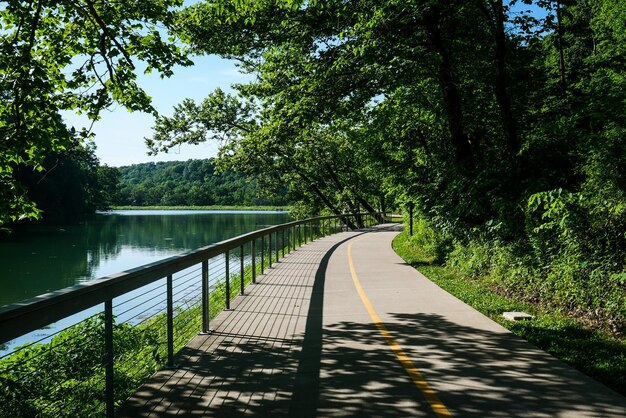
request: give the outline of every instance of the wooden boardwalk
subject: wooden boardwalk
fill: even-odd
[[[345,232],[309,243],[284,257],[233,303],[233,310],[221,313],[211,325],[216,331],[210,335],[196,337],[177,356],[178,369],[160,371],[125,404],[118,415],[126,417],[192,416],[319,417],[351,416],[356,417],[418,416],[626,417],[626,399],[525,342],[440,289],[397,257],[389,245],[397,229],[388,225],[368,231]]]

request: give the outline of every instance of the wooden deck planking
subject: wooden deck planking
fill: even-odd
[[[292,388],[298,368],[298,355],[300,351],[314,282],[321,260],[340,237],[335,236],[310,243],[288,254],[259,277],[256,284],[249,285],[243,296],[238,296],[232,304],[232,310],[221,312],[211,325],[215,330],[211,335],[198,335],[176,356],[177,370],[161,370],[154,377],[126,402],[119,415],[130,417],[218,415],[273,414],[284,415],[288,413]]]

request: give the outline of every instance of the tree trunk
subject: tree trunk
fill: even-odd
[[[297,175],[301,177],[303,181],[304,181],[308,184],[310,188],[334,214],[338,216],[342,214],[332,203],[319,188],[315,183],[304,174],[300,171],[296,170]],[[346,223],[350,229],[358,229],[355,224],[351,222],[347,217],[346,219]]]
[[[506,37],[505,33],[503,3],[502,0],[491,1],[494,18],[495,58],[495,91],[496,99],[499,105],[503,128],[507,143],[508,150],[512,155],[516,155],[520,147],[516,124],[512,113],[510,100],[507,91],[506,50]]]
[[[348,187],[354,196],[358,204],[360,204],[367,212],[371,213],[375,213],[376,209],[373,208],[369,202],[364,199],[355,189],[354,187]],[[343,187],[338,177],[330,165],[327,163],[325,164],[330,176],[339,188],[343,188]],[[382,217],[377,215],[374,215],[378,221],[382,221]]]
[[[561,19],[561,8],[560,1],[558,0],[556,2],[557,28],[557,39],[559,55],[559,67],[560,79],[562,86],[564,92],[567,86],[566,82],[565,65],[563,38]]]
[[[466,132],[463,119],[461,96],[458,87],[452,58],[444,43],[439,25],[439,16],[431,12],[424,14],[424,20],[430,44],[434,51],[439,55],[440,59],[438,74],[439,81],[442,92],[444,108],[447,116],[449,129],[451,137],[455,150],[455,155],[457,163],[464,164],[473,162],[473,154],[471,142]]]
[[[339,191],[344,189],[343,185],[329,163],[324,163],[328,175],[336,186]],[[358,213],[358,208],[356,204],[350,199],[346,198],[346,203],[349,207],[352,213]],[[360,222],[360,218],[356,217],[359,227],[363,227],[362,222]]]

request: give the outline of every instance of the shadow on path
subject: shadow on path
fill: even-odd
[[[361,234],[354,234],[341,241],[316,247],[306,245],[295,252],[300,254],[291,267],[301,275],[284,274],[288,259],[265,277],[267,286],[259,285],[230,313],[218,332],[184,348],[178,356],[179,370],[162,370],[128,401],[119,416],[201,416],[232,417],[244,415],[258,417],[360,417],[433,416],[422,396],[387,345],[373,323],[342,319],[324,324],[324,293],[330,258],[339,246]],[[590,387],[590,381],[578,379],[577,372],[511,334],[483,330],[455,323],[441,315],[418,313],[386,313],[386,327],[435,389],[442,400],[455,416],[553,417],[566,415],[580,417],[626,416],[626,398],[612,396],[609,392]],[[254,322],[255,326],[233,326],[237,314]],[[303,312],[278,308],[288,306],[307,306],[305,320]],[[319,260],[318,268],[304,260]],[[278,286],[279,279],[287,286]]]
[[[498,333],[456,324],[437,314],[391,314],[394,320],[386,323],[387,329],[413,360],[415,365],[433,386],[442,400],[454,416],[473,417],[527,417],[531,416],[552,417],[567,415],[574,417],[589,417],[626,416],[626,400],[593,381],[578,379],[582,375],[523,340],[506,333]],[[325,360],[328,365],[329,375],[323,385],[342,392],[346,399],[327,406],[331,409],[351,406],[350,397],[358,395],[370,381],[384,382],[387,378],[396,381],[406,378],[399,372],[385,373],[385,369],[393,370],[395,359],[386,360],[380,352],[373,352],[366,347],[380,345],[380,337],[373,326],[351,322],[341,322],[325,328],[324,345],[343,345],[343,350],[329,353]],[[402,400],[393,384],[389,382],[387,391],[380,392],[380,396],[388,395],[390,399]],[[355,386],[351,373],[359,370],[363,372],[361,386]],[[357,347],[345,346],[346,339],[359,343]]]
[[[321,260],[317,270],[311,294],[304,335],[302,342],[302,349],[298,356],[298,364],[289,411],[289,415],[295,417],[316,417],[319,398],[321,361],[323,342],[323,323],[324,289],[329,260],[338,247],[350,240],[362,235],[361,233],[338,242],[330,248]]]

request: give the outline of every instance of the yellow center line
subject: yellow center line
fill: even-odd
[[[409,357],[391,335],[381,320],[362,287],[355,268],[352,256],[352,248],[354,241],[348,244],[348,258],[351,275],[356,289],[362,301],[372,320],[377,327],[379,331],[395,354],[399,361],[414,383],[422,393],[428,403],[435,414],[439,417],[452,417],[452,415],[420,372],[415,366]]]

